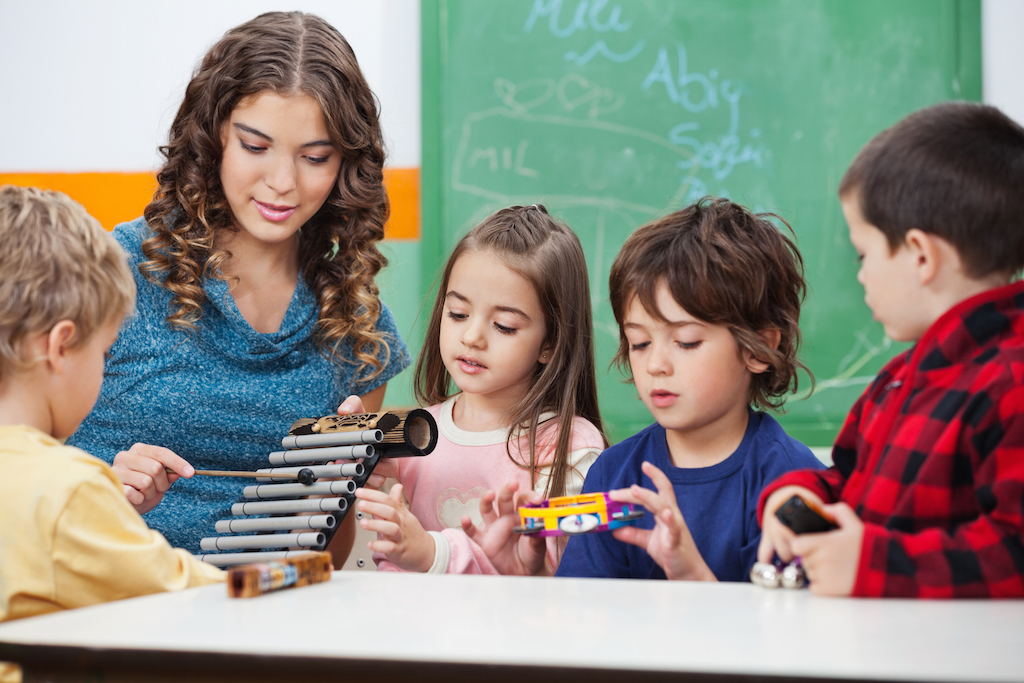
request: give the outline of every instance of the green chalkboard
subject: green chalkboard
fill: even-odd
[[[607,369],[619,339],[606,294],[609,266],[626,236],[636,227],[707,194],[726,196],[755,210],[776,212],[793,225],[806,262],[810,291],[801,319],[805,340],[802,356],[819,381],[816,392],[792,397],[782,421],[788,432],[812,445],[829,445],[851,405],[880,366],[899,350],[872,319],[855,278],[856,266],[835,192],[844,169],[867,139],[912,111],[944,99],[981,99],[980,0],[444,0],[423,2],[423,275],[427,289],[452,244],[485,215],[505,205],[542,202],[580,235],[591,271],[602,409],[616,441],[652,422],[648,412],[614,369]]]

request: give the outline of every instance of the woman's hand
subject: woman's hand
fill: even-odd
[[[402,501],[402,484],[395,484],[388,494],[378,490],[358,488],[355,494],[361,501],[357,506],[358,510],[373,517],[361,519],[359,523],[362,528],[379,534],[378,539],[367,544],[371,550],[384,554],[389,561],[405,571],[427,572],[433,564],[435,556],[435,542]]]
[[[696,580],[713,581],[717,580],[698,550],[679,509],[672,484],[664,473],[650,462],[643,462],[642,469],[656,487],[656,492],[634,485],[629,488],[609,492],[609,497],[614,500],[643,506],[655,516],[655,529],[643,529],[632,526],[619,527],[611,533],[619,540],[645,549],[654,561],[663,569],[670,580]]]
[[[483,531],[476,527],[469,516],[461,517],[461,526],[469,538],[479,545],[498,572],[507,575],[550,575],[551,571],[546,562],[547,540],[537,535],[518,535],[513,530],[521,521],[517,506],[525,502],[538,503],[544,498],[538,493],[530,492],[516,500],[519,482],[512,482],[504,485],[498,494],[489,490],[480,498],[480,512],[484,527]]]
[[[195,471],[192,465],[167,448],[140,443],[136,443],[129,450],[120,452],[115,457],[112,468],[122,483],[124,492],[128,500],[140,514],[144,514],[157,506],[170,486],[180,477],[191,478]],[[168,472],[165,467],[173,471]]]

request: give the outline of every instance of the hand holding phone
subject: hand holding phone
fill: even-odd
[[[778,508],[775,513],[776,517],[796,534],[824,532],[838,528],[833,519],[815,504],[797,495],[793,495]]]

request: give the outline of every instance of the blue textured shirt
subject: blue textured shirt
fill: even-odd
[[[172,329],[166,322],[172,293],[144,278],[136,267],[142,260],[141,243],[151,233],[143,218],[117,226],[113,234],[129,254],[138,290],[136,312],[125,323],[107,361],[102,389],[95,408],[67,442],[108,462],[137,442],[167,447],[199,469],[252,469],[269,466],[268,457],[297,418],[331,415],[347,394],[365,395],[408,366],[411,360],[388,308],[384,305],[376,329],[389,335],[390,357],[381,373],[367,382],[371,367],[357,373],[355,363],[330,361],[313,339],[318,312],[315,296],[301,276],[278,333],[258,334],[239,313],[225,281],[208,278],[203,285],[206,296],[197,334]],[[215,535],[215,520],[225,517],[249,480],[198,476],[177,481],[154,510],[145,515],[146,523],[164,534],[172,545],[199,553],[199,538]],[[352,346],[347,339],[339,348],[339,357],[354,362]]]
[[[783,473],[796,469],[824,467],[807,447],[787,435],[777,421],[769,415],[751,410],[746,431],[739,447],[724,461],[706,468],[678,468],[673,465],[667,444],[665,429],[656,423],[602,453],[587,473],[583,493],[608,491],[636,484],[655,491],[654,483],[641,471],[641,463],[648,460],[663,471],[672,483],[680,510],[698,549],[716,578],[721,581],[748,581],[749,570],[755,560],[761,534],[757,512],[761,489]],[[616,540],[611,533],[593,533],[569,538],[557,572],[558,576],[665,579],[666,575],[644,549]],[[649,512],[635,524],[640,528],[653,529],[654,517]]]

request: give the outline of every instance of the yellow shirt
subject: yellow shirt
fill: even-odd
[[[187,551],[172,548],[160,533],[150,530],[124,496],[120,481],[106,463],[78,449],[64,445],[40,431],[27,426],[0,426],[0,618],[0,622],[121,599],[223,581],[225,572],[195,559]],[[0,663],[0,682],[20,680],[17,667]]]

